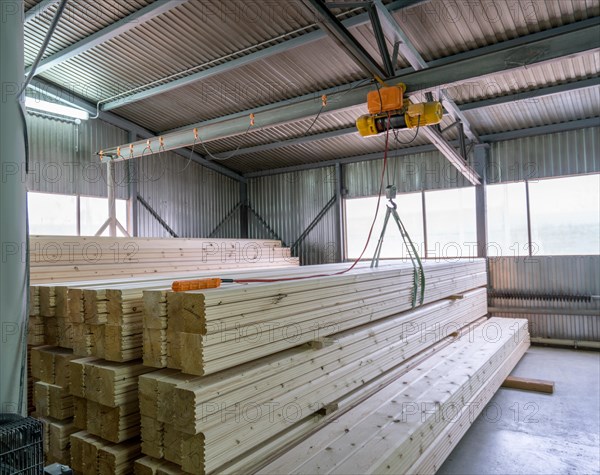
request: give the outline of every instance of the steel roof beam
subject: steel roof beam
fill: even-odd
[[[258,153],[280,148],[295,145],[300,145],[314,141],[328,139],[355,133],[357,133],[357,129],[353,126],[348,128],[333,130],[320,133],[283,140],[239,149],[226,151],[219,154],[213,154],[218,158],[223,158],[228,156],[235,151],[236,155],[241,155],[253,153]]]
[[[327,37],[326,33],[322,30],[316,30],[246,55],[172,81],[167,83],[144,90],[119,99],[112,100],[103,104],[101,109],[107,111],[159,95],[190,84],[207,79],[215,75],[231,71],[243,66],[262,60],[294,48],[307,45]],[[385,6],[387,10],[392,12],[426,3],[431,0],[396,0]],[[370,21],[368,13],[364,13],[350,18],[342,22],[345,28],[350,28],[366,24]]]
[[[494,99],[490,99],[461,104],[458,108],[463,116],[465,111],[470,111],[492,107],[498,104],[503,104],[536,98],[549,97],[554,95],[584,88],[596,87],[600,88],[600,84],[597,78],[576,81],[558,86],[551,86],[531,91],[523,92],[519,92]],[[243,155],[281,148],[293,145],[303,144],[335,137],[343,136],[349,134],[357,133],[357,128],[351,127],[313,134],[308,136],[278,141],[239,149],[237,155]],[[228,151],[221,152],[220,156],[226,156],[233,152],[233,149]],[[452,124],[441,132],[443,132],[457,124]],[[473,131],[479,142],[481,138]]]
[[[416,49],[408,37],[392,15],[380,0],[373,0],[373,4],[383,24],[383,28],[390,37],[394,38],[394,43],[397,47],[400,53],[404,56],[415,71],[423,69],[427,67],[427,63]],[[396,57],[392,59],[396,62]]]
[[[440,98],[445,108],[451,117],[457,122],[462,123],[463,127],[464,134],[472,141],[476,143],[480,143],[480,139],[461,109],[451,98],[446,89],[442,89],[440,92]]]
[[[94,116],[96,113],[96,106],[70,92],[65,90],[60,87],[40,78],[33,78],[28,88],[41,94],[54,101],[85,110]],[[199,154],[186,149],[172,149],[173,152],[187,159],[191,157],[193,161],[207,168],[240,182],[245,182],[246,180],[243,176],[220,164],[208,160]],[[110,124],[130,132],[144,139],[149,139],[155,137],[155,134],[149,130],[137,124],[112,113],[100,111],[98,118]]]
[[[429,68],[397,76],[395,79],[407,84],[409,93],[414,94],[471,80],[478,80],[494,74],[510,71],[524,67],[523,61],[528,61],[527,65],[547,63],[569,56],[574,56],[598,49],[596,40],[600,34],[600,19],[595,18],[540,32],[453,56],[440,64]],[[297,121],[317,114],[321,108],[321,102],[314,99],[325,92],[320,92],[304,96],[295,100],[288,100],[184,127],[162,134],[165,149],[179,148],[193,145],[195,138],[194,129],[198,129],[203,141],[215,140],[244,133],[248,130],[249,114],[254,112],[256,127],[269,127],[289,122]],[[325,109],[324,114],[364,104],[367,93],[371,90],[372,86],[368,85],[355,87],[338,88],[338,92],[330,95],[329,106]],[[146,145],[145,141],[134,143],[134,158],[142,155]],[[115,154],[116,146],[104,150],[105,155]],[[130,144],[123,144],[121,148],[126,149]]]
[[[507,132],[484,135],[480,137],[482,141],[489,143],[499,142],[508,140],[543,135],[592,127],[600,127],[600,116],[595,118],[577,120],[564,123],[540,126],[523,129]],[[246,173],[243,177],[251,178],[274,175],[333,166],[337,164],[348,164],[381,159],[383,158],[383,152],[377,152],[369,154],[342,158],[325,161],[279,168]],[[403,148],[392,151],[393,156],[405,156],[435,151],[439,151],[435,145],[431,144],[418,146]],[[448,143],[452,146],[458,146],[458,141],[453,141]]]
[[[25,12],[24,20],[24,24],[26,25],[42,14],[54,5],[56,5],[61,0],[43,0]]]
[[[542,97],[547,97],[572,91],[600,86],[600,77],[592,77],[594,78],[582,79],[561,84],[550,86],[546,86],[541,88],[525,91],[519,91],[514,93],[466,103],[459,106],[462,112],[487,107],[491,107],[503,104],[534,99]]]
[[[481,178],[478,174],[458,152],[454,146],[445,138],[437,128],[433,127],[420,127],[420,132],[432,142],[436,147],[461,174],[474,185],[481,185]]]
[[[158,0],[77,42],[42,60],[38,66],[35,74],[40,74],[66,61],[122,34],[162,14],[187,2],[189,0]],[[31,65],[24,70],[27,76],[31,70]]]

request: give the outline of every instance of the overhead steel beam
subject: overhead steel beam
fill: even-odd
[[[501,104],[546,97],[564,93],[574,90],[593,87],[600,88],[600,84],[597,78],[576,81],[558,86],[551,86],[538,89],[533,91],[519,92],[497,98]],[[282,148],[293,145],[304,144],[336,137],[357,133],[357,129],[353,126],[347,128],[324,132],[302,137],[289,139],[245,148],[239,148],[236,154],[241,156],[252,153],[257,153]],[[462,104],[458,107],[462,117],[465,111],[470,111],[492,107],[497,105],[496,99],[488,99]],[[217,156],[229,156],[234,150],[228,150]],[[473,140],[477,143],[481,141],[478,135],[471,129],[477,140]],[[444,129],[445,130],[457,124],[453,124]]]
[[[58,4],[60,0],[43,0],[25,12],[24,20],[24,24],[26,25],[42,14],[54,5]]]
[[[349,57],[369,76],[376,78],[384,78],[388,77],[386,72],[354,37],[342,23],[327,7],[323,0],[300,0],[309,12],[314,12],[318,18],[317,22]]]
[[[469,121],[464,114],[461,109],[451,98],[445,88],[440,91],[440,98],[442,103],[449,114],[454,120],[461,123],[463,127],[463,131],[466,136],[470,138],[473,142],[478,143],[480,142],[479,138],[477,134],[473,129]]]
[[[386,39],[381,22],[381,21],[374,4],[371,4],[368,10],[369,15],[371,20],[371,24],[377,44],[387,77],[391,77],[395,75],[395,66],[388,50]],[[384,10],[388,13],[385,7]]]
[[[397,47],[400,53],[404,56],[415,71],[423,69],[427,67],[427,63],[416,49],[408,37],[392,15],[380,0],[373,0],[373,4],[382,22],[382,27],[389,37],[394,38],[394,43]],[[396,62],[396,57],[392,59]]]
[[[347,128],[329,131],[285,140],[238,149],[236,153],[238,156],[254,153],[258,153],[295,145],[299,145],[315,141],[328,139],[347,135],[357,133],[357,130],[355,126]],[[232,150],[215,155],[218,158],[227,157],[236,150]]]
[[[81,98],[73,93],[40,78],[33,78],[28,88],[37,92],[54,101],[85,110],[94,116],[96,113],[96,106]],[[172,149],[173,152],[188,159],[191,157],[193,161],[203,166],[237,181],[244,182],[246,179],[241,175],[226,167],[214,162],[208,160],[199,154],[186,149]],[[110,124],[130,132],[145,139],[155,138],[155,134],[151,131],[142,127],[137,124],[112,113],[100,111],[98,118]]]
[[[116,37],[121,34],[139,26],[144,23],[162,14],[187,2],[189,0],[157,0],[152,3],[85,38],[42,60],[36,70],[36,74],[40,74],[56,66],[61,63]],[[30,66],[25,69],[26,76],[31,70]]]
[[[528,61],[527,65],[548,63],[569,56],[574,56],[599,49],[597,45],[597,39],[600,34],[600,19],[596,18],[540,32],[457,55],[440,65],[402,75],[395,78],[407,84],[409,93],[414,94],[471,80],[478,80],[498,73],[515,70],[524,67],[524,63],[518,66],[519,57],[523,61]],[[181,128],[162,135],[165,150],[190,146],[195,142],[194,128],[198,130],[203,141],[215,140],[244,133],[248,130],[248,114],[254,113],[256,127],[268,127],[299,120],[316,115],[321,110],[321,102],[315,100],[315,94],[310,94],[294,100],[281,102]],[[330,96],[329,106],[322,113],[327,114],[339,110],[364,104],[368,92],[373,89],[371,85],[359,86],[353,86],[340,88]],[[133,157],[140,157],[146,148],[146,141],[133,143]],[[116,154],[116,146],[104,150],[105,158]],[[158,138],[151,148],[158,150]],[[129,148],[129,144],[122,144],[121,149]]]
[[[321,40],[327,37],[327,33],[322,30],[316,30],[297,37],[283,41],[277,44],[223,63],[194,73],[184,77],[120,98],[106,102],[101,106],[102,110],[107,111],[158,95],[211,77],[218,74],[229,72],[238,68],[270,57],[277,54]],[[429,0],[396,0],[385,6],[387,10],[393,12],[431,1]],[[370,19],[367,12],[350,18],[342,22],[345,28],[351,28],[369,23]]]
[[[583,119],[555,124],[539,126],[523,129],[480,136],[482,141],[490,143],[541,135],[564,132],[574,130],[593,127],[600,127],[600,116],[591,118]]]
[[[577,120],[564,123],[534,127],[507,132],[483,135],[479,137],[483,142],[490,143],[514,139],[548,134],[592,127],[600,127],[600,116],[595,118]],[[348,164],[381,159],[383,158],[383,152],[376,152],[369,154],[342,158],[312,163],[246,173],[243,175],[247,178],[253,178],[327,167],[332,167],[338,164],[344,165]],[[389,152],[395,156],[405,156],[435,151],[439,150],[432,144],[418,146],[399,149]],[[448,142],[454,147],[459,145],[458,141]]]
[[[446,138],[442,136],[441,132],[434,127],[420,127],[420,132],[431,141],[459,172],[465,176],[473,185],[481,185],[481,178],[477,172],[473,169]]]
[[[510,94],[472,102],[460,105],[461,111],[467,111],[484,107],[490,107],[513,102],[529,100],[533,100],[537,98],[550,96],[587,88],[600,87],[600,77],[596,77],[574,81],[562,84],[544,87],[527,91],[521,91]]]

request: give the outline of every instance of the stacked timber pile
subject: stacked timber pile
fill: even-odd
[[[281,247],[281,241],[271,240],[200,239],[120,238],[98,237],[30,236],[29,255],[32,284],[47,282],[64,282],[126,277],[146,276],[156,274],[178,274],[209,270],[220,270],[237,268],[259,267],[261,263],[266,267],[288,266],[297,263],[297,258],[290,257],[290,249]]]
[[[417,367],[401,376],[391,384],[338,418],[335,424],[329,424],[258,472],[262,474],[298,474],[321,473],[335,474],[362,473],[366,474],[435,473],[477,416],[489,401],[530,345],[526,320],[492,318],[475,329],[469,337],[461,338],[434,354]]]
[[[298,259],[290,256],[290,249],[281,247],[281,241],[266,240],[125,238],[44,236],[31,236],[30,241],[30,299],[29,344],[46,344],[73,347],[73,330],[79,331],[77,341],[85,335],[90,339],[90,330],[76,325],[83,322],[74,317],[75,321],[71,321],[69,315],[69,305],[83,305],[82,296],[70,304],[69,289],[91,286],[97,289],[119,283],[126,285],[134,280],[145,281],[171,281],[174,277],[193,278],[208,271],[239,269],[288,268],[298,265]]]
[[[166,348],[166,369],[143,375],[139,378],[142,452],[147,456],[136,462],[138,473],[159,473],[164,470],[204,473],[245,471],[264,462],[270,455],[313,430],[343,407],[349,407],[380,387],[400,367],[409,368],[440,345],[447,344],[467,326],[482,318],[487,311],[485,264],[483,260],[455,263],[424,263],[427,280],[423,307],[413,308],[414,282],[413,267],[408,264],[391,264],[372,269],[363,264],[347,274],[303,280],[230,286],[202,291],[177,293],[149,290],[144,293],[145,309],[157,309],[157,314],[147,316],[159,327],[166,327],[167,338],[158,345]],[[318,266],[322,274],[346,267]]]
[[[70,443],[69,436],[76,431],[74,423],[74,408],[73,399],[70,393],[70,375],[69,368],[70,362],[73,357],[72,351],[52,346],[38,346],[30,348],[30,368],[33,381],[33,403],[35,407],[34,415],[43,421],[45,434],[44,441],[44,448],[47,463],[55,463],[70,464]]]
[[[70,355],[64,370],[73,383],[56,389],[47,387],[52,381],[32,381],[34,401],[38,404],[35,414],[56,425],[60,422],[69,426],[60,433],[67,436],[62,440],[60,459],[52,455],[56,442],[46,446],[48,461],[61,461],[84,473],[132,473],[134,459],[140,456],[140,417],[137,388],[139,375],[155,370],[142,365],[142,289],[168,289],[176,278],[200,278],[214,275],[215,269],[229,269],[218,273],[232,272],[237,269],[297,268],[298,260],[289,257],[289,249],[281,248],[279,241],[269,241],[167,239],[49,238],[32,238],[31,256],[33,284],[30,288],[30,327],[29,340],[32,345],[47,344],[58,346],[54,351]],[[63,419],[56,419],[56,413],[49,414],[47,400],[51,397],[58,401],[59,394],[65,403]],[[123,265],[115,265],[114,254],[100,263],[91,263],[90,253],[96,249],[98,255],[105,255],[130,249],[118,259]],[[40,358],[32,357],[30,361],[35,379],[42,369]],[[54,271],[51,276],[45,266],[52,259]],[[57,404],[50,404],[54,411],[59,410]],[[68,444],[70,433],[73,451]],[[193,271],[181,274],[181,269]],[[60,276],[68,280],[60,282]]]

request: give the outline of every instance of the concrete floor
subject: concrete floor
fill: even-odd
[[[513,371],[512,375],[555,381],[555,391],[553,395],[501,388],[439,470],[438,475],[461,474],[600,474],[600,353],[595,352],[537,347],[531,347]]]

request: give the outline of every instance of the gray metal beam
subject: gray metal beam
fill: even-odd
[[[376,78],[382,78],[387,77],[386,73],[370,54],[366,50],[350,33],[337,17],[328,9],[323,0],[301,0],[308,12],[314,12],[318,18],[317,22],[321,28],[327,32],[328,34],[347,55],[369,76]]]
[[[409,92],[413,94],[470,80],[479,79],[493,74],[521,68],[527,60],[529,65],[546,63],[570,56],[574,56],[598,49],[597,38],[600,34],[600,19],[591,19],[536,33],[455,56],[456,61],[395,77],[407,84]],[[256,127],[268,127],[302,119],[317,114],[322,106],[313,95],[294,101],[284,101],[268,106],[235,114],[177,129],[162,136],[165,150],[193,145],[195,138],[194,129],[198,128],[204,141],[214,140],[244,133],[248,128],[248,114],[254,112]],[[360,86],[353,89],[348,87],[330,97],[331,108],[323,113],[328,113],[363,104],[371,86]],[[134,144],[133,158],[141,156],[146,146],[146,142],[138,142]],[[116,155],[116,146],[104,150],[105,155]],[[538,53],[534,57],[531,53],[532,49]],[[152,149],[159,149],[155,143]],[[130,144],[124,144],[123,149]]]
[[[327,139],[358,133],[357,128],[353,126],[347,128],[334,130],[285,140],[238,149],[236,153],[239,156],[254,153],[258,153],[295,145],[299,145],[315,141]],[[215,155],[217,158],[226,157],[235,151],[235,149]]]
[[[527,91],[521,91],[507,95],[490,98],[459,105],[461,111],[467,111],[484,107],[492,107],[498,105],[520,101],[531,100],[542,97],[546,97],[576,90],[596,87],[600,87],[600,77],[592,77],[594,78],[582,79],[562,84],[544,87]]]
[[[81,98],[73,93],[40,78],[33,78],[28,88],[53,100],[71,106],[85,110],[94,116],[96,113],[96,106]],[[133,133],[143,139],[147,139],[155,137],[154,133],[144,128],[139,125],[112,113],[100,111],[98,118],[115,126]],[[187,159],[191,156],[192,160],[201,165],[238,181],[245,181],[244,177],[224,166],[208,160],[201,155],[186,149],[172,149],[173,152]]]
[[[371,4],[368,10],[374,35],[376,39],[377,44],[387,77],[391,77],[395,75],[395,67],[389,52],[381,20],[377,12],[377,9],[374,4]],[[389,14],[385,8],[385,7],[382,8]]]
[[[427,137],[448,160],[453,166],[473,184],[477,185],[481,184],[480,177],[478,173],[474,170],[456,150],[451,144],[441,133],[437,128],[433,127],[420,127],[420,133]]]
[[[600,84],[597,78],[580,80],[557,86],[544,87],[533,91],[527,91],[525,99],[523,91],[500,97],[501,104],[551,96],[579,89],[594,87],[600,88]],[[355,126],[346,128],[314,134],[303,137],[294,138],[245,148],[240,148],[235,155],[241,156],[252,153],[257,153],[289,146],[308,143],[349,134],[357,133]],[[465,123],[468,119],[464,115],[464,111],[469,111],[491,107],[496,105],[495,99],[489,99],[465,103],[458,106],[460,114],[452,117],[464,118]],[[471,129],[472,136],[470,139],[477,143],[481,141],[480,137]],[[227,156],[233,152],[233,149],[222,153],[217,156]],[[443,132],[456,125],[456,123],[447,127]],[[515,132],[508,132],[509,135]]]
[[[477,144],[474,149],[474,168],[482,178],[482,183],[475,187],[476,207],[476,225],[477,247],[477,257],[487,257],[487,249],[488,239],[487,228],[486,189],[486,173],[489,154],[489,144]]]
[[[600,126],[600,116],[589,119],[584,119],[558,124],[521,129],[516,131],[491,134],[480,136],[481,141],[490,143],[519,138],[542,135],[546,134],[591,127]],[[332,167],[338,164],[347,164],[379,159],[383,159],[383,152],[377,152],[369,154],[354,156],[331,160],[299,165],[246,173],[244,176],[249,179],[257,177],[274,175],[326,167]],[[418,146],[404,148],[392,151],[394,156],[405,156],[429,152],[439,150],[432,144]],[[458,146],[458,141],[453,141],[449,144],[454,147]]]
[[[162,14],[187,2],[189,0],[158,0],[152,3],[85,38],[42,60],[36,70],[36,74],[40,74],[47,70],[84,52],[114,38],[119,35],[132,29]],[[25,68],[25,75],[29,74],[31,67]]]
[[[397,22],[393,16],[383,4],[380,0],[373,0],[373,3],[383,24],[381,25],[388,35],[388,37],[394,38],[394,44],[396,44],[398,49],[411,65],[415,71],[423,69],[427,67],[427,63],[416,49],[408,37]],[[392,59],[396,62],[396,57]]]
[[[445,88],[440,91],[440,98],[445,108],[448,112],[451,117],[456,121],[462,123],[463,129],[464,134],[472,141],[476,143],[481,142],[477,134],[473,129],[469,121],[464,114],[461,109],[451,98]]]
[[[555,124],[534,127],[523,129],[480,136],[481,140],[489,143],[541,135],[549,134],[600,126],[600,116],[596,117]]]
[[[0,412],[27,415],[27,340],[29,289],[29,276],[27,259],[29,255],[27,225],[27,202],[26,187],[21,177],[26,165],[25,126],[18,91],[22,82],[23,58],[23,0],[2,1],[2,20],[0,24],[0,82],[3,92],[2,104],[0,108],[0,169],[2,173],[2,182],[0,186],[0,241],[2,249],[0,264]],[[9,465],[2,456],[2,468]]]
[[[43,0],[25,12],[24,21],[25,25],[32,21],[47,10],[54,5],[58,4],[60,0]]]
[[[235,69],[270,57],[277,54],[288,51],[294,48],[307,45],[328,37],[323,30],[316,30],[260,50],[223,63],[194,73],[158,86],[152,87],[119,99],[112,100],[103,104],[101,109],[107,111],[158,95],[211,77],[215,75],[231,71]],[[396,0],[385,6],[391,12],[425,3],[431,0]],[[341,23],[347,28],[351,28],[369,23],[369,15],[364,13],[345,20]]]

